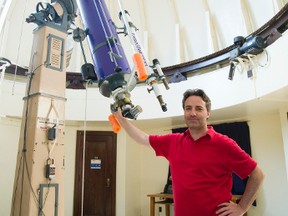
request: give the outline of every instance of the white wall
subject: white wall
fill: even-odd
[[[141,164],[140,168],[141,172],[141,191],[140,195],[141,207],[141,216],[148,216],[150,209],[150,198],[146,196],[149,194],[159,193],[163,192],[167,179],[168,173],[168,167],[169,165],[167,160],[163,157],[156,157],[154,150],[152,148],[145,146],[141,146]],[[157,129],[146,129],[147,134],[165,134],[170,132],[165,129],[161,128]],[[151,121],[151,128],[153,124]]]
[[[258,161],[266,176],[263,186],[257,199],[257,208],[251,208],[248,215],[255,216],[261,215],[266,216],[283,216],[287,215],[288,210],[286,194],[288,193],[287,174],[285,163],[284,148],[283,144],[280,117],[280,113],[277,113],[251,117],[249,124],[251,133],[252,153],[253,157]]]
[[[77,131],[79,127],[75,126],[65,126],[65,214],[66,216],[71,215],[73,215],[73,210],[74,186],[75,166],[76,146],[76,141]]]
[[[13,186],[15,174],[16,161],[17,157],[19,136],[20,130],[20,124],[21,124],[19,120],[9,120],[0,118],[0,168],[1,172],[0,177],[0,215],[10,215],[11,205],[13,190]]]

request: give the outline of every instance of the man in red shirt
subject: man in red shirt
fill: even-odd
[[[114,113],[120,124],[131,137],[136,141],[142,144],[149,145],[155,150],[157,156],[163,156],[169,161],[171,170],[173,186],[174,210],[174,216],[240,216],[247,212],[255,199],[259,188],[264,178],[262,171],[254,160],[238,146],[236,142],[230,138],[214,131],[213,127],[207,126],[207,120],[210,116],[211,102],[209,98],[202,89],[186,90],[182,102],[185,122],[188,128],[185,133],[181,133],[162,135],[149,135],[137,128],[129,121],[122,116],[120,111]],[[238,204],[231,202],[232,173],[236,173],[239,177],[244,178],[249,177],[243,196]]]

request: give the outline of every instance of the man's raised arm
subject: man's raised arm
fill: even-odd
[[[137,142],[141,144],[148,145],[150,145],[149,140],[149,135],[135,126],[128,120],[122,116],[122,114],[120,110],[116,111],[118,112],[113,112],[114,115],[117,119],[121,126],[126,132],[129,136]]]

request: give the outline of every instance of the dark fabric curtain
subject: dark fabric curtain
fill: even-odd
[[[212,125],[215,131],[226,135],[236,141],[241,148],[247,153],[251,156],[251,151],[250,136],[249,127],[247,123],[248,122],[235,122],[233,123],[226,123],[214,125]],[[237,176],[238,175],[233,174],[233,181],[232,194],[235,195],[242,195],[244,192],[246,184],[248,178],[247,178],[243,180]],[[187,127],[183,127],[185,128],[180,128],[172,129],[173,134],[174,133],[181,133],[186,131]],[[254,201],[254,205],[256,204]]]

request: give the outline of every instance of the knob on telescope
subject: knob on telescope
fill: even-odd
[[[246,39],[242,36],[238,36],[233,39],[235,45],[240,46],[242,46],[244,44],[245,40]]]

